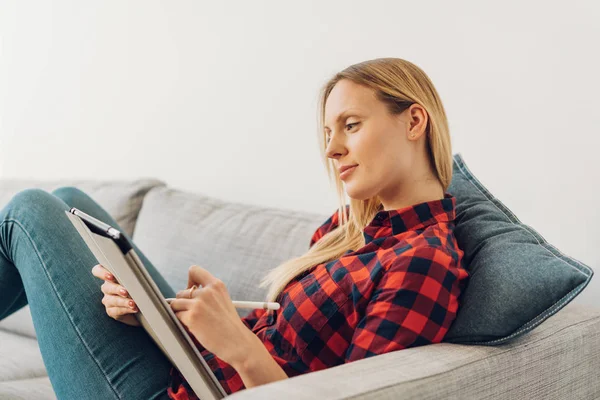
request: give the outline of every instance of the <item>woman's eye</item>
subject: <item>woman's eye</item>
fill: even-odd
[[[345,128],[351,127],[355,125],[357,125],[360,123],[358,122],[356,123],[347,124],[345,127],[347,127]],[[326,134],[326,143],[329,143],[330,139],[330,135],[328,134]]]

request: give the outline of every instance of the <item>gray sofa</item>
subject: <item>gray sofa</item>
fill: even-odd
[[[444,343],[411,348],[374,357],[231,394],[231,399],[397,399],[480,398],[493,399],[559,399],[572,398],[591,399],[600,397],[600,309],[575,303],[569,304],[532,331],[503,345],[481,346]],[[232,299],[262,300],[265,289],[258,289],[258,282],[268,269],[307,250],[311,234],[329,216],[227,202],[199,194],[175,190],[155,178],[131,181],[0,181],[0,204],[5,205],[15,193],[33,186],[50,191],[62,186],[74,186],[83,190],[109,211],[176,290],[186,288],[187,270],[193,264],[201,265],[226,283]],[[26,307],[0,322],[0,399],[55,399],[38,347],[29,309]],[[239,309],[240,317],[248,311]]]

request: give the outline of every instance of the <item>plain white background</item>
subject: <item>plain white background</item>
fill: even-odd
[[[319,89],[332,74],[354,63],[378,57],[400,57],[415,63],[429,75],[440,94],[448,116],[454,153],[460,152],[474,174],[525,223],[531,225],[560,250],[592,267],[597,273],[576,302],[600,305],[600,231],[598,150],[600,143],[599,57],[600,5],[595,1],[410,2],[388,1],[152,1],[29,1],[3,0],[0,4],[0,178],[67,178],[126,179],[156,177],[177,188],[237,202],[329,214],[338,206],[319,156],[317,137],[317,97]]]

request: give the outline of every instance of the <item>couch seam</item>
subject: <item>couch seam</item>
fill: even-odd
[[[141,187],[130,197],[128,201],[129,203],[133,202],[137,203],[138,201],[132,199],[139,198],[139,206],[133,216],[132,221],[132,225],[131,238],[133,238],[136,228],[139,216],[140,213],[144,204],[144,201],[149,192],[154,188],[165,187],[167,186],[165,182],[159,181],[157,183],[151,186]]]
[[[27,380],[48,378],[50,377],[46,374],[42,375],[38,375],[22,378],[16,379],[4,380],[0,381],[0,386],[2,383],[9,382],[7,383],[14,382],[27,381]]]

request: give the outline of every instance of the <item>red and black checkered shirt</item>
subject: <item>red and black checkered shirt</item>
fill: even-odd
[[[341,258],[317,265],[289,283],[277,299],[281,306],[279,310],[254,309],[242,321],[259,337],[274,359],[290,377],[389,352],[428,344],[441,342],[455,317],[459,306],[458,299],[469,277],[463,263],[463,252],[458,246],[453,232],[456,199],[446,192],[443,199],[426,202],[395,210],[380,210],[363,231],[365,246],[355,251],[349,250]],[[200,352],[228,394],[244,389],[244,384],[236,370],[198,344]],[[168,392],[171,400],[197,399],[189,385],[174,366],[171,371]],[[313,234],[309,247],[338,225],[337,209]]]

